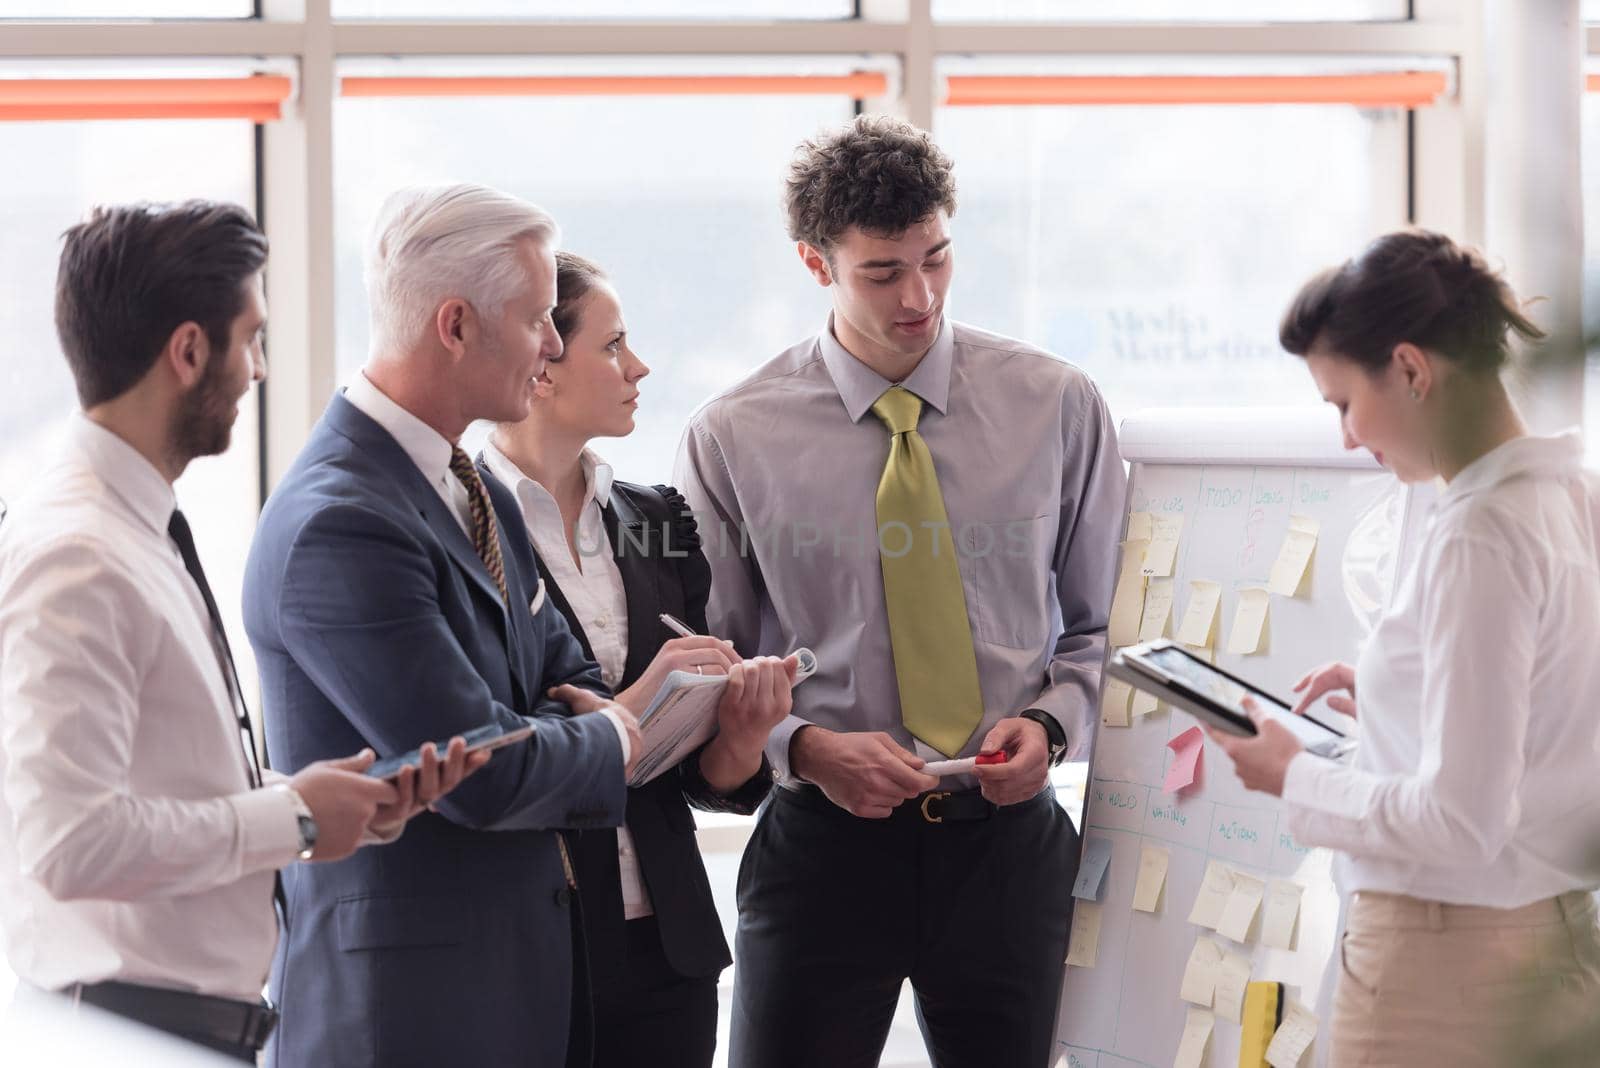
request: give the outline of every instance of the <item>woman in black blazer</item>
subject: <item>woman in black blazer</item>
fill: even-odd
[[[707,1068],[715,1048],[718,974],[731,962],[695,838],[690,807],[751,814],[772,786],[763,750],[769,731],[789,713],[793,661],[769,657],[742,662],[729,643],[712,637],[677,638],[657,617],[668,612],[703,636],[710,575],[693,517],[675,489],[612,481],[609,467],[586,446],[590,438],[631,433],[645,366],[629,348],[617,295],[597,265],[569,253],[558,253],[554,321],[565,347],[538,378],[532,414],[522,423],[498,426],[484,452],[483,464],[515,492],[537,552],[544,594],[561,611],[621,703],[639,715],[672,669],[730,675],[715,738],[676,767],[629,792],[624,829],[569,834],[588,952],[596,1068],[630,1068],[643,1064]]]

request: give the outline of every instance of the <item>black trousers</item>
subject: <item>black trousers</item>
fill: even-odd
[[[665,956],[655,916],[628,921],[626,925],[626,958],[624,978],[616,989],[595,989],[594,1014],[594,1068],[710,1068],[716,1044],[717,976],[688,978],[675,972]]]
[[[1073,883],[1079,855],[1076,831],[1050,790],[981,820],[929,822],[917,801],[908,802],[886,820],[859,819],[832,805],[818,790],[774,790],[744,854],[739,875],[736,983],[732,1017],[731,1068],[868,1068],[878,1063],[904,979],[913,982],[919,1024],[935,1068],[1043,1068],[1048,1064],[1069,932]]]

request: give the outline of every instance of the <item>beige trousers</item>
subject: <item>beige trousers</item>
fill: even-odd
[[[1550,1068],[1600,1064],[1600,936],[1593,897],[1578,891],[1513,910],[1449,905],[1398,895],[1363,892],[1354,895],[1339,952],[1341,969],[1335,992],[1328,1042],[1330,1068],[1392,1068],[1540,1066]]]

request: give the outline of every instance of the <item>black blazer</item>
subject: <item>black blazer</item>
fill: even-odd
[[[731,963],[694,833],[695,825],[689,804],[708,811],[754,812],[772,787],[771,770],[765,759],[756,775],[729,796],[716,795],[700,774],[697,753],[647,784],[627,791],[626,821],[635,844],[639,865],[658,923],[665,956],[676,972],[687,977],[714,976]],[[649,487],[616,481],[603,515],[625,589],[629,639],[626,663],[619,690],[637,681],[665,641],[675,636],[657,617],[664,612],[678,617],[699,633],[706,633],[705,609],[712,579],[694,521],[682,496],[668,486]],[[593,829],[569,836],[581,899],[592,983],[596,994],[619,986],[625,964],[625,925],[615,829]],[[591,645],[574,611],[541,558],[537,563],[549,598],[565,618],[586,654],[593,660]]]

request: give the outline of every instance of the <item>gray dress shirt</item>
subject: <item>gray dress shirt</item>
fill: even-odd
[[[680,448],[676,478],[695,512],[714,580],[707,615],[713,633],[730,639],[743,655],[781,654],[804,644],[817,652],[820,673],[795,689],[793,714],[773,731],[766,751],[779,781],[794,784],[787,753],[794,732],[809,723],[841,731],[885,731],[907,748],[929,756],[902,725],[880,566],[875,493],[889,450],[889,433],[869,407],[891,384],[844,350],[829,325],[819,335],[791,348],[694,413]],[[996,721],[1033,707],[1059,721],[1075,758],[1086,751],[1098,689],[1127,479],[1109,413],[1098,389],[1084,372],[1030,345],[946,320],[932,348],[902,385],[925,401],[918,429],[932,454],[953,532],[986,715],[960,755],[974,755]],[[884,551],[904,552],[905,530],[887,529],[880,534]]]

